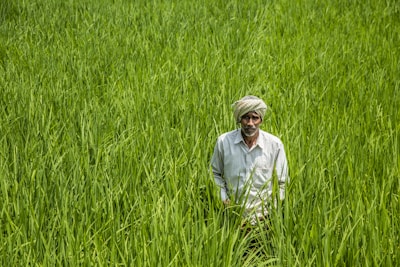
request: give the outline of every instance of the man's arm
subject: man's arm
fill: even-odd
[[[211,161],[212,173],[213,171],[214,179],[216,184],[220,189],[220,193],[221,199],[224,203],[225,204],[229,204],[229,199],[225,179],[224,181],[223,174],[224,173],[223,168],[224,164],[223,163],[223,157],[221,152],[218,146],[218,140],[215,146],[213,155]]]
[[[278,183],[280,192],[280,198],[282,201],[285,197],[285,191],[286,183],[289,182],[288,169],[288,165],[284,147],[283,145],[280,145],[277,156],[275,166],[278,179]]]

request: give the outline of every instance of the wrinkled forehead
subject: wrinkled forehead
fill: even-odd
[[[260,117],[261,115],[256,111],[249,111],[251,112],[247,112],[247,113],[242,115],[241,117],[248,116],[256,116]]]

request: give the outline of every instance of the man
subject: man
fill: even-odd
[[[259,127],[263,120],[267,107],[265,103],[257,97],[253,96],[246,96],[233,104],[234,110],[234,116],[237,123],[240,123],[241,128],[225,133],[218,137],[211,161],[211,165],[216,184],[220,187],[221,198],[225,205],[229,205],[232,200],[244,207],[244,216],[252,225],[256,224],[258,220],[263,220],[268,214],[267,204],[272,195],[273,187],[273,172],[275,171],[279,188],[279,196],[283,201],[285,194],[285,183],[289,180],[288,173],[288,166],[283,144],[279,138],[259,129]]]

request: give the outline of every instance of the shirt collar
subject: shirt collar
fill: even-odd
[[[241,133],[241,128],[237,129],[236,134],[234,141],[234,144],[240,144],[238,143],[243,142],[245,145],[245,142]],[[259,129],[259,135],[256,141],[256,146],[258,146],[262,148],[264,144],[263,139],[264,138],[260,138],[261,133],[261,129]]]
[[[244,140],[241,133],[241,129],[240,128],[236,130],[236,135],[234,140],[234,144],[237,144],[241,142],[244,142]]]

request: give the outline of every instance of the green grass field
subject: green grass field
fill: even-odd
[[[340,0],[326,1],[310,0],[252,1],[216,0],[184,1],[65,0],[1,0],[0,12],[0,266],[364,266],[400,266],[400,256],[400,2],[393,0]],[[224,209],[213,181],[209,163],[217,136],[236,127],[231,108],[232,102],[248,94],[258,95],[270,106],[261,128],[283,139],[289,163],[291,182],[288,186],[286,203],[272,212],[270,230],[256,229],[246,237],[240,229],[240,212],[236,207]],[[252,242],[258,242],[258,247],[249,249]]]

